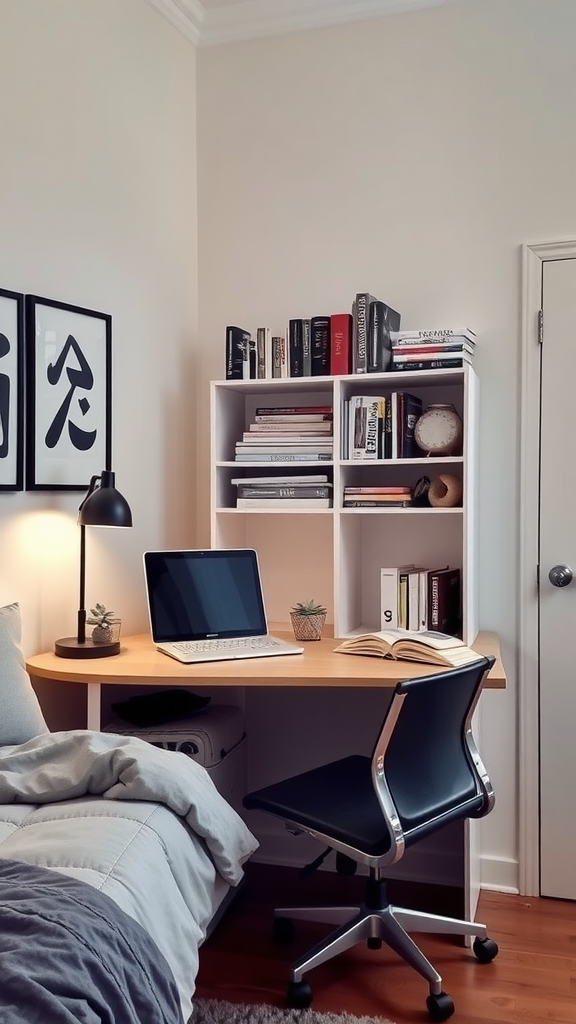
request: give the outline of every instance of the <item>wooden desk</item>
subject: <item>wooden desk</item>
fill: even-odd
[[[26,662],[27,672],[36,677],[87,686],[87,728],[99,731],[101,724],[101,686],[107,684],[171,686],[311,687],[393,687],[398,681],[439,671],[434,666],[412,662],[336,654],[333,649],[339,642],[332,637],[306,643],[304,654],[185,665],[157,651],[148,633],[125,638],[119,655],[101,659],[68,659],[45,653],[30,657]],[[490,673],[486,685],[492,688],[505,688],[506,679],[499,651],[498,639],[494,633],[479,633],[473,648],[481,654],[494,654],[497,660]]]
[[[217,662],[186,666],[157,651],[148,634],[124,638],[120,655],[101,659],[78,660],[61,658],[50,652],[30,657],[25,664],[30,675],[42,679],[82,685],[87,689],[87,728],[97,730],[101,728],[101,689],[103,685],[171,686],[248,687],[296,688],[300,687],[351,688],[393,687],[398,681],[443,670],[424,664],[334,653],[338,640],[328,636],[318,642],[308,642],[302,655]],[[469,919],[474,916],[479,891],[480,846],[477,822],[464,821],[450,832],[450,849],[456,854],[458,866],[452,885],[458,899],[450,912]],[[485,684],[490,688],[503,688],[507,685],[497,637],[494,633],[480,633],[473,646],[481,654],[493,654],[497,658]],[[422,877],[427,877],[429,872],[426,849],[422,849],[423,856]],[[274,633],[294,639],[275,628]]]

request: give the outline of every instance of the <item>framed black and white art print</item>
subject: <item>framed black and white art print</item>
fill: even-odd
[[[23,389],[24,377],[24,298],[22,294],[0,288],[0,491],[21,491],[23,486],[23,405],[24,393]]]
[[[32,295],[26,297],[27,400],[26,490],[80,491],[88,488],[91,477],[110,467],[111,449],[111,315]]]

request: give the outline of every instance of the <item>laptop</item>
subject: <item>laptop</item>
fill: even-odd
[[[302,646],[272,637],[268,633],[257,554],[254,549],[210,549],[200,550],[146,551],[143,556],[151,634],[158,650],[186,664],[304,653]]]

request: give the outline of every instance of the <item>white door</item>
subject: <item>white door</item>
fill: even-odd
[[[543,318],[540,486],[540,588],[539,611],[540,639],[540,835],[541,895],[576,900],[576,431],[574,385],[576,378],[576,258],[543,261]],[[556,585],[550,580],[551,572]]]

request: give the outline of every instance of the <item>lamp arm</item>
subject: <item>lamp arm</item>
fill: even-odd
[[[79,607],[77,619],[77,639],[79,643],[85,643],[86,639],[86,620],[85,597],[85,525],[80,525],[80,578],[79,601]]]

